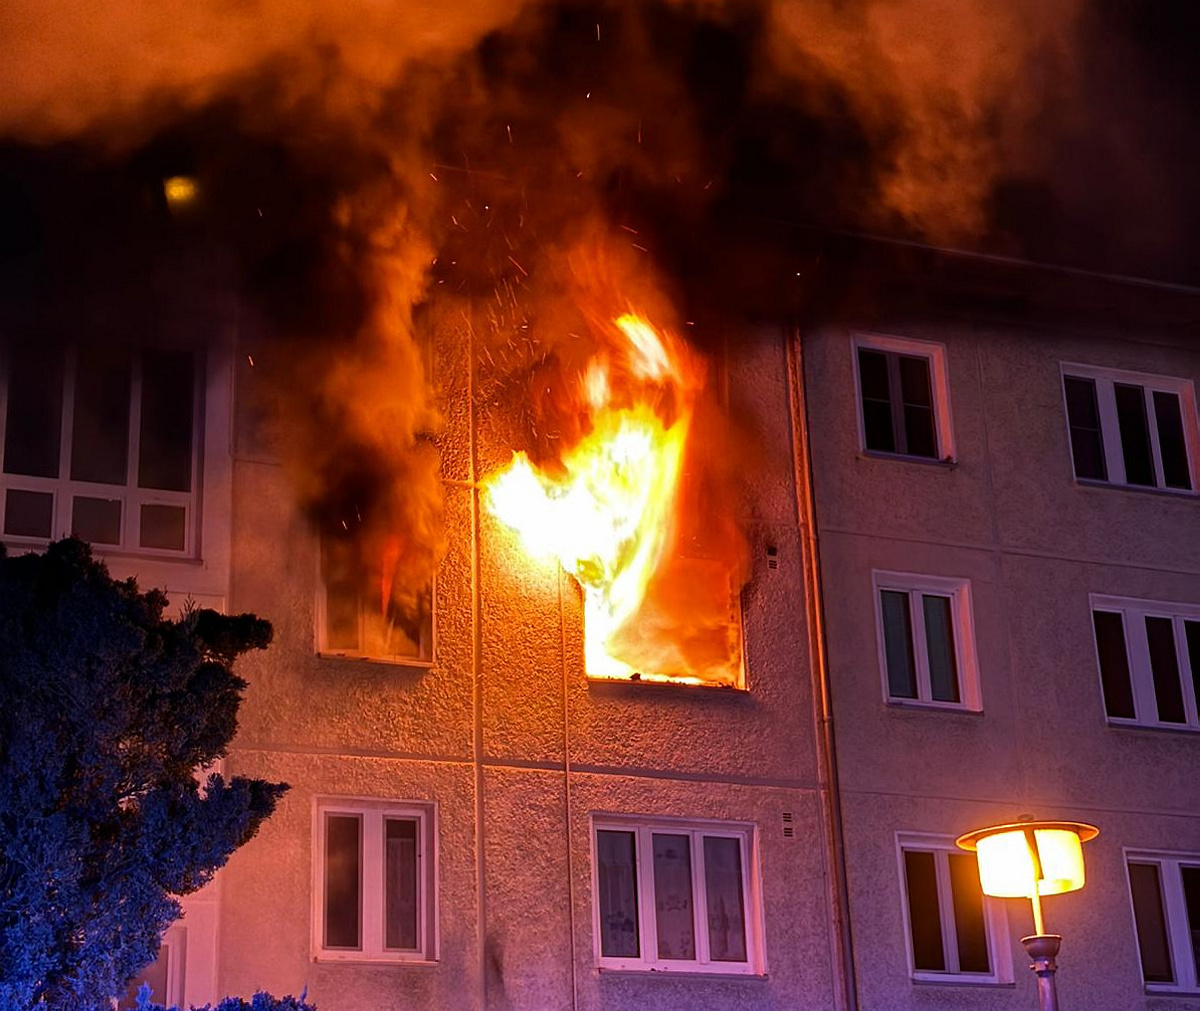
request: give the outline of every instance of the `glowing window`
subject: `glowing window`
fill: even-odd
[[[330,798],[317,802],[314,841],[314,884],[313,951],[321,960],[397,961],[427,961],[436,958],[435,890],[436,876],[434,812],[431,806]]]
[[[944,346],[931,342],[879,335],[860,335],[855,338],[855,366],[858,383],[862,445],[866,451],[925,459],[953,459],[954,453]]]
[[[1142,971],[1147,990],[1153,992],[1200,992],[1200,970],[1198,966],[1200,929],[1200,855],[1131,852],[1127,854],[1127,873]]]
[[[753,827],[729,823],[649,823],[594,817],[594,926],[597,962],[603,968],[758,975],[764,970],[756,884],[752,870],[755,857]]]
[[[1200,449],[1194,385],[1189,380],[1132,373],[1084,365],[1064,364],[1062,368],[1065,406],[1075,477],[1080,480],[1194,493]]]

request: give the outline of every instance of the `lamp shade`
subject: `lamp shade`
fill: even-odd
[[[1095,837],[1099,832],[1094,826],[1072,822],[1035,822],[1031,821],[993,827],[966,834],[957,840],[957,846],[977,853],[981,887],[985,894],[998,897],[1029,897],[1064,893],[1084,887],[1085,875],[1081,843]]]

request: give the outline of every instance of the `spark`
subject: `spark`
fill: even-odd
[[[248,362],[251,367],[256,366],[254,361],[253,356],[248,354],[247,357]]]
[[[506,130],[510,146],[513,142],[511,127],[509,124],[506,124]]]
[[[516,261],[511,255],[506,258],[520,271],[523,276],[528,276],[528,273],[523,266]]]
[[[429,173],[428,173],[430,178],[435,182],[439,181],[437,176],[432,172],[431,172]]]

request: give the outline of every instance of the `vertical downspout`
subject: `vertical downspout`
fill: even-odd
[[[801,341],[798,327],[791,327],[787,336],[787,368],[789,380],[798,522],[802,541],[802,568],[805,587],[805,624],[812,666],[814,727],[817,741],[818,791],[824,819],[824,852],[828,878],[834,993],[834,1007],[842,1011],[858,1011],[858,1003],[841,803],[837,769],[832,708],[824,620],[811,455]]]
[[[481,529],[476,428],[475,383],[475,338],[473,326],[468,322],[468,354],[469,454],[471,502],[472,630],[473,693],[472,704],[473,728],[472,749],[475,795],[477,902],[478,927],[477,958],[479,977],[479,1010],[485,1011],[487,1004],[487,926],[485,879],[485,839],[483,714],[481,600]]]

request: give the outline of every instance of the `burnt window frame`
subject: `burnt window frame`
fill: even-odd
[[[957,458],[953,432],[951,403],[945,345],[935,341],[877,333],[854,333],[852,337],[852,360],[859,448],[865,454],[882,458],[931,463],[953,463]],[[907,452],[907,428],[897,431],[897,422],[903,415],[903,401],[894,399],[898,392],[896,375],[902,357],[921,358],[927,363],[935,446],[933,455]],[[905,448],[888,450],[868,446],[863,383],[860,354],[863,350],[885,355],[889,364],[889,406],[892,413],[894,438],[903,435]]]
[[[1191,379],[1071,362],[1061,362],[1059,386],[1072,476],[1079,485],[1098,487],[1105,486],[1186,496],[1200,496],[1200,432],[1195,385]],[[1068,378],[1091,383],[1099,428],[1099,449],[1104,476],[1080,475],[1067,390]],[[1133,482],[1128,479],[1125,438],[1116,391],[1118,387],[1140,389],[1144,421],[1150,452],[1149,465],[1153,483]],[[1190,487],[1168,486],[1162,456],[1162,432],[1153,396],[1156,392],[1177,397],[1183,441],[1183,458]]]

